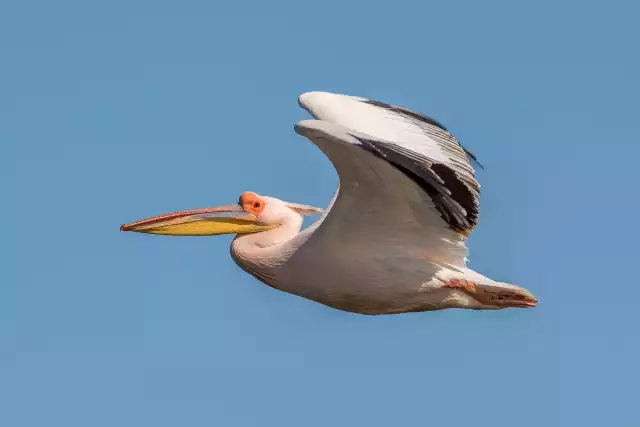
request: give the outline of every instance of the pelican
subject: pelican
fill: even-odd
[[[401,107],[360,97],[322,92],[309,92],[301,95],[297,103],[314,118],[296,123],[295,131],[318,147],[332,163],[339,176],[338,188],[327,210],[302,204],[292,203],[251,192],[243,192],[236,204],[166,214],[121,226],[121,231],[180,236],[236,234],[231,246],[231,256],[240,268],[271,287],[344,311],[372,315],[428,311],[452,308],[493,309],[535,307],[538,301],[528,290],[515,285],[494,281],[468,268],[465,241],[478,222],[480,188],[470,161],[478,162],[441,123],[423,114]],[[320,220],[302,231],[303,215],[321,214]]]

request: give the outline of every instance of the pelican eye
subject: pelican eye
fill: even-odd
[[[253,206],[255,208],[259,208],[261,206],[260,202],[255,202]]]

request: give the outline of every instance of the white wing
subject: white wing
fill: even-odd
[[[368,142],[363,142],[376,155],[383,158],[420,184],[429,196],[445,222],[452,230],[468,235],[477,224],[478,219],[480,186],[476,180],[468,156],[475,160],[474,156],[463,148],[444,126],[425,115],[400,107],[358,97],[320,92],[310,92],[299,96],[299,104],[317,119],[333,123],[347,129],[368,135]]]
[[[358,266],[367,265],[377,269],[384,261],[395,260],[399,263],[408,262],[416,264],[413,260],[464,267],[467,252],[462,235],[448,226],[432,196],[433,188],[443,185],[436,175],[428,168],[416,163],[409,175],[380,152],[387,149],[388,143],[326,121],[306,120],[296,124],[296,132],[306,137],[322,150],[335,167],[340,179],[340,188],[332,207],[317,228],[311,233],[302,233],[304,242],[289,262],[290,266],[315,265],[337,266],[336,259],[349,259],[349,265]],[[377,259],[382,262],[374,266],[370,262]],[[396,261],[386,264],[398,268]]]

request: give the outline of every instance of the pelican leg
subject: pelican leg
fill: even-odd
[[[462,278],[454,278],[447,281],[444,287],[458,289],[466,293],[478,301],[484,304],[497,306],[501,308],[512,307],[519,307],[524,308],[531,307],[535,307],[538,300],[525,290],[521,288],[511,285],[501,286],[500,284],[492,285],[479,283]]]

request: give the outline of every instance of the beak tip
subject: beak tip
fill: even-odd
[[[127,226],[128,225],[124,224],[120,226],[120,229],[121,233],[123,231],[129,231],[127,230]]]

